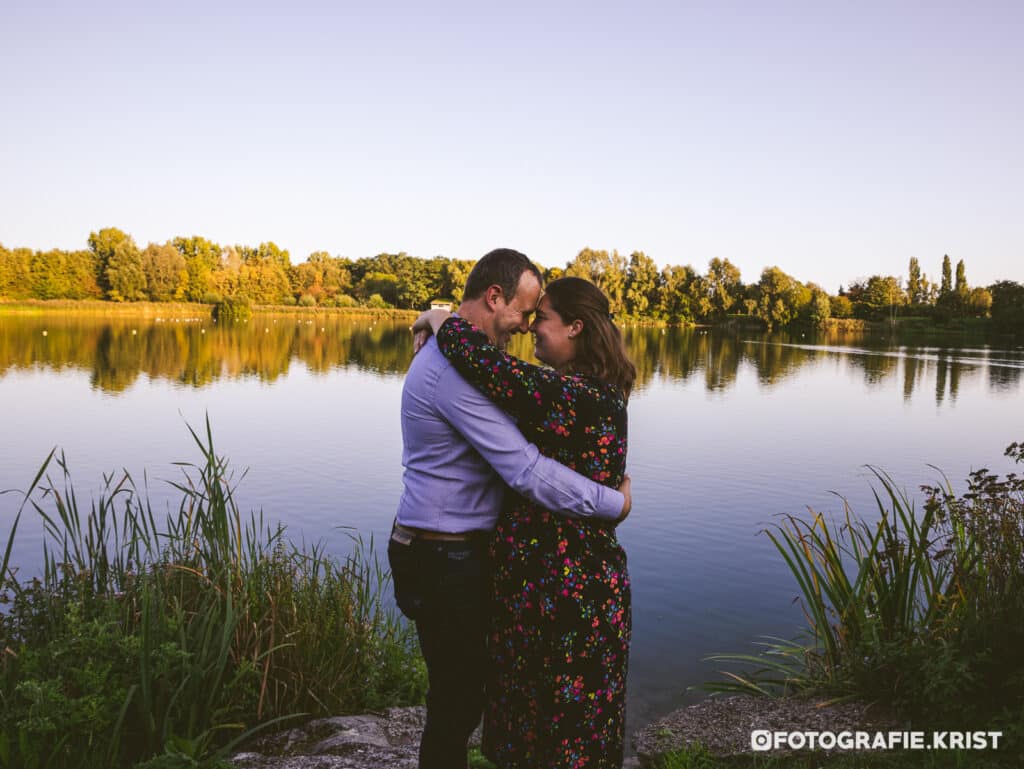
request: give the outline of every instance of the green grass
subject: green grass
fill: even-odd
[[[101,300],[14,300],[0,298],[0,315],[43,315],[47,314],[132,317],[209,317],[211,309],[210,305],[198,303],[174,302],[117,302]]]
[[[237,482],[226,460],[216,455],[208,422],[205,434],[192,433],[202,458],[197,464],[181,464],[181,477],[173,484],[182,497],[178,509],[160,519],[128,474],[105,476],[103,489],[86,509],[79,505],[64,457],[52,451],[35,478],[12,525],[0,567],[4,607],[0,627],[0,767],[126,767],[151,759],[155,766],[213,766],[253,732],[302,715],[334,715],[422,701],[426,676],[409,627],[381,601],[389,580],[373,556],[372,543],[357,543],[351,556],[333,559],[319,546],[298,550],[286,541],[283,528],[266,526],[260,513],[243,518],[233,499]],[[20,580],[9,561],[22,515],[40,515],[45,534],[42,575]]]
[[[923,487],[926,499],[921,511],[884,471],[873,469],[878,516],[870,521],[855,517],[846,504],[844,518],[832,523],[816,512],[807,517],[788,516],[766,533],[795,579],[807,622],[806,632],[796,640],[766,638],[759,653],[717,655],[709,659],[740,666],[725,672],[726,679],[705,685],[712,691],[766,695],[810,694],[875,703],[923,728],[1002,730],[1007,751],[1020,751],[1024,738],[1024,622],[1024,479],[1012,473],[1002,479],[983,469],[970,474],[965,495],[955,496],[949,483]],[[1005,454],[1024,462],[1024,444],[1012,444]]]

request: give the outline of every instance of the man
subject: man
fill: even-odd
[[[542,455],[520,433],[513,420],[459,376],[431,338],[415,357],[406,378],[402,398],[404,488],[388,550],[398,607],[415,623],[428,673],[427,718],[420,748],[420,769],[465,769],[467,741],[482,716],[490,587],[487,552],[489,539],[500,511],[505,484],[546,508],[567,515],[620,519],[630,510],[628,479],[621,492],[599,485]],[[470,272],[458,314],[485,332],[494,344],[504,347],[514,333],[525,333],[541,293],[541,274],[522,253],[500,248],[485,255]]]

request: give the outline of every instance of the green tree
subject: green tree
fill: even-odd
[[[131,247],[137,249],[131,237],[126,233],[117,228],[109,227],[90,233],[88,240],[89,247],[96,259],[96,277],[99,287],[109,296],[112,288],[109,282],[108,265],[118,246],[124,243],[129,243]]]
[[[923,303],[924,297],[922,287],[922,275],[917,257],[911,257],[909,261],[907,285],[907,294],[910,304],[915,305]]]
[[[758,284],[758,295],[756,313],[766,324],[770,328],[786,325],[799,317],[811,300],[811,291],[797,280],[776,267],[764,268]]]
[[[0,296],[23,299],[31,297],[31,274],[30,261],[33,253],[28,249],[22,248],[10,250],[0,245]]]
[[[656,308],[659,290],[660,276],[655,262],[642,251],[636,251],[631,254],[627,274],[625,289],[625,308],[628,313],[635,316],[647,315]]]
[[[349,271],[344,265],[342,260],[331,257],[325,252],[320,251],[310,255],[308,262],[314,265],[320,270],[321,280],[323,291],[327,298],[332,298],[338,294],[347,290],[351,285],[351,275]]]
[[[257,247],[237,246],[243,262],[249,264],[260,264],[269,263],[286,270],[291,267],[290,256],[288,251],[280,248],[272,241],[260,243]]]
[[[741,298],[743,293],[743,287],[740,270],[727,259],[712,258],[709,264],[706,286],[710,300],[710,313],[714,318],[723,319]]]
[[[921,303],[926,304],[933,304],[937,301],[939,286],[928,278],[926,273],[922,273],[921,282]]]
[[[439,298],[452,298],[457,304],[461,302],[463,295],[464,284],[475,263],[473,260],[462,260],[452,259],[447,261],[442,272],[442,286],[439,293]],[[545,276],[548,281],[551,277]]]
[[[47,252],[35,251],[29,261],[31,288],[32,298],[43,299],[69,298],[70,287],[67,281],[67,275],[64,252],[57,250],[52,250]]]
[[[84,249],[80,249],[65,253],[65,266],[69,291],[68,298],[77,299],[100,299],[104,295],[97,280],[96,260],[92,252]]]
[[[964,261],[961,258],[956,265],[956,276],[954,289],[956,309],[962,313],[967,310],[970,290],[967,281]]]
[[[241,255],[235,246],[228,246],[222,249],[217,268],[210,275],[208,281],[211,291],[221,298],[226,298],[238,295],[239,291],[242,261]]]
[[[906,295],[902,289],[898,278],[894,276],[884,276],[874,275],[869,278],[865,287],[863,299],[875,308],[887,308],[904,305],[906,301]]]
[[[437,296],[436,282],[424,280],[422,275],[411,275],[399,281],[397,288],[396,306],[400,308],[421,310],[428,309],[431,299]]]
[[[988,290],[992,296],[991,313],[993,324],[1002,331],[1024,332],[1024,286],[1016,282],[1005,280],[989,285]]]
[[[319,251],[311,254],[306,261],[295,266],[290,270],[289,277],[293,293],[300,297],[304,295],[313,297],[320,304],[331,302],[335,296],[349,287],[351,279],[349,271],[341,265],[341,261],[330,256],[327,252]]]
[[[661,279],[661,289],[658,303],[659,315],[670,322],[691,323],[695,320],[696,315],[690,290],[690,286],[697,278],[696,272],[692,266],[667,266],[663,269]]]
[[[977,287],[969,291],[965,304],[965,307],[968,313],[975,317],[984,317],[988,315],[992,307],[993,299],[991,292],[984,288]]]
[[[691,307],[693,308],[696,318],[701,321],[707,321],[712,320],[714,307],[712,299],[712,291],[709,279],[705,276],[700,275],[696,275],[689,284],[688,289],[691,301]]]
[[[952,267],[949,255],[944,255],[942,266],[942,275],[939,293],[939,299],[946,299],[952,292]]]
[[[827,292],[818,286],[814,285],[809,286],[812,294],[808,313],[808,320],[812,323],[819,326],[825,325],[827,320],[831,317],[831,302]]]
[[[238,281],[237,292],[249,297],[255,304],[279,304],[294,298],[288,275],[291,266],[289,252],[281,249],[273,242],[264,242],[255,247],[243,246],[235,247],[241,259],[241,265],[238,271]]]
[[[371,272],[366,274],[356,287],[356,296],[367,303],[376,294],[386,306],[395,306],[398,300],[398,294],[399,280],[395,275],[383,272]]]
[[[249,297],[256,304],[281,304],[290,299],[294,300],[290,284],[285,270],[280,263],[269,261],[243,262],[239,270],[237,294]]]
[[[853,317],[853,306],[848,296],[842,295],[830,297],[830,309],[831,317],[843,319]]]
[[[185,258],[177,248],[170,243],[163,245],[150,243],[140,256],[143,270],[146,280],[146,292],[152,301],[168,301],[184,299],[188,288],[189,276]]]
[[[212,277],[220,265],[222,249],[220,245],[198,235],[188,237],[182,236],[174,238],[171,242],[184,258],[188,277],[184,296],[191,301],[200,302],[207,298],[215,289]]]
[[[129,237],[118,242],[106,263],[105,273],[108,298],[114,301],[139,301],[146,298],[146,278],[140,252],[133,240]]]

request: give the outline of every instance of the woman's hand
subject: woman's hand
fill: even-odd
[[[434,309],[423,312],[419,315],[412,327],[413,332],[429,329],[430,333],[436,333],[451,314],[448,310],[438,309]]]
[[[632,501],[631,492],[631,481],[630,476],[626,475],[622,484],[618,487],[618,491],[624,495],[625,500],[622,512],[618,518],[614,522],[615,525],[622,523],[628,516],[631,510]]]
[[[421,313],[415,321],[412,327],[413,337],[413,352],[414,356],[424,346],[431,335],[436,333],[451,314],[448,310],[434,309]]]
[[[413,331],[413,355],[417,354],[423,347],[429,339],[431,335],[431,331],[429,329],[422,329],[417,331]]]

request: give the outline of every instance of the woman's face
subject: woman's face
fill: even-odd
[[[575,338],[583,327],[579,319],[567,324],[551,305],[550,299],[545,295],[541,299],[537,307],[535,318],[529,329],[534,334],[535,346],[534,354],[541,361],[557,369],[562,369],[575,358]]]

